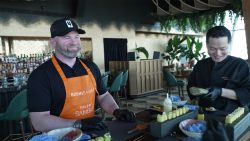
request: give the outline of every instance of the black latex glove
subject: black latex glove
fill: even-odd
[[[220,122],[212,119],[213,120],[208,120],[206,124],[207,126],[207,128],[203,135],[202,141],[229,141],[228,136],[225,129],[224,125]]]
[[[202,99],[205,99],[209,101],[210,102],[214,101],[219,97],[220,97],[222,92],[222,88],[214,87],[215,88],[210,88],[208,94],[202,97]]]
[[[95,115],[95,117],[84,119],[81,120],[82,127],[81,128],[82,131],[88,131],[99,130],[103,130],[107,129],[107,127],[100,117],[96,117]]]
[[[113,113],[113,114],[116,118],[118,120],[124,121],[128,121],[132,122],[135,121],[136,116],[135,115],[133,112],[126,109],[116,109]]]

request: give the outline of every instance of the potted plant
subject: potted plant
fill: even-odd
[[[168,41],[165,51],[162,55],[163,59],[165,59],[167,62],[168,66],[174,66],[173,63],[175,61],[179,61],[181,53],[185,50],[185,47],[181,45],[186,39],[186,37],[180,38],[180,37],[176,35],[177,36],[175,36]]]
[[[202,42],[199,41],[201,40],[194,38],[196,37],[187,36],[186,40],[187,44],[186,49],[182,52],[180,56],[182,57],[186,57],[186,58],[189,62],[191,68],[194,64],[194,61],[197,60],[198,62],[201,58],[202,59],[206,58],[205,52],[201,52],[202,46]]]

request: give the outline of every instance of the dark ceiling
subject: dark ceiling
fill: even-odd
[[[76,17],[81,9],[83,9],[85,5],[85,0],[1,0],[0,3],[0,11],[4,11],[20,13],[39,14],[45,15],[62,16]],[[154,13],[158,15],[173,15],[187,13],[193,13],[226,6],[232,4],[232,0],[149,0],[152,1],[152,7],[154,7],[152,11]],[[122,1],[127,1],[125,0],[119,0]]]
[[[194,13],[211,9],[215,8],[219,8],[227,6],[231,4],[232,4],[232,0],[152,0],[157,9],[156,12],[157,15],[171,15],[187,13]]]
[[[0,11],[4,11],[16,13],[21,13],[36,14],[47,15],[62,16],[66,16],[75,17],[77,14],[78,7],[79,3],[84,4],[84,0],[1,0],[0,3]]]

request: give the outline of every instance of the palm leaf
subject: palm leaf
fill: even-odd
[[[149,55],[148,51],[143,47],[139,47],[134,50],[138,51],[138,53],[142,52],[146,57],[148,60]]]

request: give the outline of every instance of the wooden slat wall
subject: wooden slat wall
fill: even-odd
[[[129,70],[128,87],[127,87],[129,96],[130,95],[140,95],[149,92],[159,90],[163,88],[163,84],[162,65],[162,61],[160,60],[143,60],[139,61],[110,61],[109,63],[109,67],[112,73],[114,73],[127,69]]]

